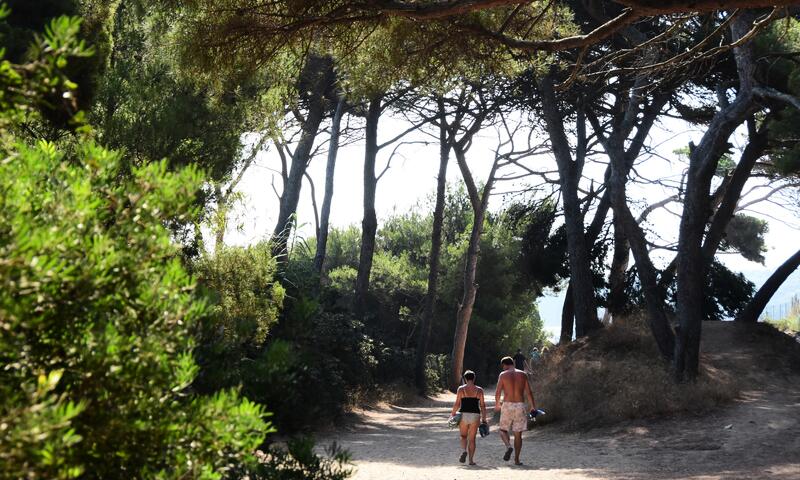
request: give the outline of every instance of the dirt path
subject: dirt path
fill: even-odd
[[[360,480],[439,479],[477,479],[495,477],[507,480],[538,479],[668,479],[679,478],[706,479],[800,479],[800,374],[776,365],[775,353],[733,338],[729,331],[712,331],[705,346],[707,358],[719,366],[756,362],[757,367],[749,370],[747,382],[760,388],[747,390],[736,403],[716,413],[702,417],[630,422],[612,429],[597,429],[583,433],[565,433],[554,425],[526,432],[521,459],[525,466],[517,467],[501,458],[504,450],[493,421],[491,435],[477,439],[476,467],[465,466],[456,462],[460,451],[457,431],[448,429],[446,422],[454,395],[444,394],[414,406],[386,406],[359,414],[359,421],[346,432],[321,438],[321,445],[335,441],[351,452],[357,469],[355,478]]]

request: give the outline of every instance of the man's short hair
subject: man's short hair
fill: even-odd
[[[463,375],[466,380],[469,380],[474,381],[475,379],[475,374],[474,372],[470,370],[466,370]]]
[[[501,364],[506,365],[514,365],[514,360],[509,356],[505,356],[507,357],[503,357],[501,361]]]

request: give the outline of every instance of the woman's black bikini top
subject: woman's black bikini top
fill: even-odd
[[[461,400],[461,404],[460,411],[463,413],[475,413],[479,414],[480,412],[479,403],[479,399],[476,397],[468,397],[464,396]]]

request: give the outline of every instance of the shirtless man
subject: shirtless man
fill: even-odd
[[[536,409],[532,391],[529,384],[527,374],[515,368],[514,360],[510,357],[504,357],[501,361],[502,372],[499,376],[496,389],[495,411],[500,411],[501,415],[499,424],[500,436],[507,449],[502,459],[509,461],[512,450],[515,455],[515,465],[521,465],[519,458],[522,445],[522,432],[527,429],[527,414],[529,410],[526,406],[524,396],[528,396],[531,411]],[[514,433],[514,445],[513,449],[510,444],[509,430]],[[501,402],[501,394],[503,394],[503,399]]]

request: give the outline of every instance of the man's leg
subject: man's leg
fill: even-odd
[[[515,464],[520,465],[521,463],[519,459],[522,445],[522,432],[518,432],[514,431],[514,448]]]
[[[504,430],[500,430],[500,437],[505,446],[508,448],[510,447],[510,439],[508,431]]]

